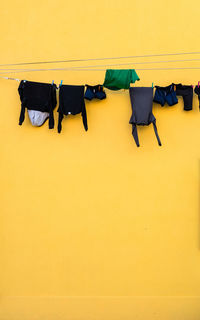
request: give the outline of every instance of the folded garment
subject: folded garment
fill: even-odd
[[[132,109],[132,115],[130,119],[129,123],[132,124],[132,134],[136,143],[136,144],[139,148],[139,142],[137,130],[137,125],[140,125],[145,126],[150,124],[153,123],[153,125],[156,137],[159,145],[161,146],[161,142],[158,134],[156,124],[156,120],[152,112],[153,98],[153,88],[151,87],[131,87],[129,90]]]
[[[60,86],[59,95],[59,106],[58,111],[59,115],[58,126],[58,132],[60,133],[62,129],[62,125],[61,125],[64,115],[66,115],[66,116],[70,114],[75,115],[81,113],[84,127],[86,131],[88,130],[87,119],[84,97],[84,86],[63,85]]]
[[[45,122],[48,117],[49,119],[49,129],[52,129],[54,126],[54,120],[53,111],[56,106],[57,102],[56,97],[56,85],[54,84],[41,83],[22,80],[20,83],[18,90],[20,96],[21,104],[21,109],[19,121],[19,125],[22,125],[25,117],[25,109],[29,110],[29,116],[31,121],[34,126],[41,126]]]
[[[135,81],[140,80],[135,70],[133,69],[107,69],[106,72],[105,78],[103,86],[111,90],[129,89],[130,87],[130,83],[135,83]]]

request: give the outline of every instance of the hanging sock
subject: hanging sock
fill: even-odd
[[[152,123],[153,123],[154,130],[159,146],[161,146],[161,142],[158,134],[156,124],[156,120],[152,112],[153,100],[153,88],[151,87],[131,87],[129,90],[132,109],[132,114],[129,123],[132,124],[132,134],[136,143],[136,144],[139,148],[139,142],[137,130],[137,125],[143,126],[147,126]]]
[[[58,133],[60,133],[62,129],[62,124],[63,116],[66,115],[75,115],[81,113],[82,117],[83,124],[86,131],[88,130],[87,119],[84,97],[84,86],[63,85],[61,85],[59,91],[59,106],[58,110],[57,110],[59,114],[58,127]]]

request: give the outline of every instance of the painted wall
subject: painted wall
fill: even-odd
[[[128,91],[112,92],[107,90],[107,100],[86,102],[89,130],[85,133],[80,115],[63,120],[63,132],[59,135],[56,130],[49,131],[46,123],[42,128],[32,128],[27,116],[22,127],[18,126],[20,107],[17,82],[0,80],[0,103],[1,107],[0,126],[1,141],[0,148],[1,176],[0,227],[0,320],[33,319],[102,319],[167,319],[195,320],[200,318],[200,240],[199,195],[200,117],[198,106],[198,98],[194,96],[194,109],[190,112],[183,112],[183,101],[171,108],[155,105],[153,110],[157,120],[158,129],[163,146],[158,147],[152,126],[138,129],[141,147],[137,148],[131,134],[131,127],[128,123],[131,113]],[[31,1],[14,0],[0,3],[0,19],[1,41],[0,63],[23,62],[136,55],[199,51],[199,1],[145,1],[125,0],[79,1]],[[62,78],[64,84],[95,84],[104,82],[104,72],[49,71],[21,73],[13,76],[34,81],[59,83]],[[196,84],[200,77],[200,70],[168,70],[164,71],[137,71],[141,79],[136,86],[151,86],[152,82],[163,86],[171,83]],[[200,66],[199,61],[178,63],[151,64],[146,67]],[[147,61],[169,61],[170,57],[158,57]],[[64,64],[38,66],[55,68],[69,66]],[[82,65],[105,64],[101,61],[78,64]],[[191,59],[192,56],[170,58],[173,59]],[[141,62],[146,60],[141,58],[134,61]],[[134,68],[145,67],[136,64]]]

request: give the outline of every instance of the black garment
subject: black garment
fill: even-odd
[[[165,106],[166,101],[169,106],[172,106],[178,103],[178,99],[177,99],[175,90],[174,89],[174,84],[172,84],[170,85],[165,87],[155,86],[156,89],[153,101],[160,104],[161,106]]]
[[[85,94],[85,99],[90,100],[94,99],[94,98],[102,100],[106,98],[106,94],[104,90],[103,91],[103,86],[101,85],[89,86],[91,85],[86,85],[86,89],[87,87]]]
[[[132,124],[132,134],[135,140],[137,146],[139,147],[139,141],[137,131],[137,125],[148,125],[152,123],[153,123],[155,134],[157,138],[158,142],[158,143],[161,147],[161,142],[159,137],[158,134],[156,124],[156,120],[152,112],[153,100],[153,88],[151,87],[133,87],[129,88],[130,97],[132,108],[132,115],[130,119],[129,123]]]
[[[60,86],[59,95],[59,106],[58,111],[59,115],[58,126],[58,132],[60,133],[62,129],[62,127],[61,123],[64,116],[65,114],[66,116],[69,114],[75,115],[80,113],[82,114],[82,118],[85,130],[87,131],[88,129],[87,121],[87,117],[84,98],[84,86],[63,85]]]
[[[200,87],[198,86],[196,86],[194,90],[194,92],[198,95],[199,105],[199,110],[200,108]]]
[[[20,83],[18,90],[20,96],[21,104],[21,111],[19,121],[19,125],[22,125],[23,122],[25,117],[25,108],[42,112],[48,112],[49,114],[49,129],[55,128],[54,127],[54,120],[53,111],[56,106],[57,102],[56,97],[56,85],[54,84],[41,83],[22,80]]]
[[[193,87],[190,85],[175,84],[175,89],[177,97],[178,96],[182,96],[183,98],[184,105],[184,109],[185,111],[189,111],[192,110],[193,106]]]

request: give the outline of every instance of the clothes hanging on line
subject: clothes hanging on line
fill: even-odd
[[[33,110],[26,110],[28,111],[28,115],[31,122],[33,126],[35,126],[39,127],[43,125],[49,117],[49,113],[48,112],[44,112]]]
[[[194,92],[198,95],[199,105],[199,111],[200,109],[200,89],[199,84],[195,86]]]
[[[178,84],[174,84],[175,86],[176,95],[178,96],[182,96],[183,98],[184,105],[184,109],[185,111],[189,111],[192,110],[193,106],[193,89],[192,85],[186,85]]]
[[[22,124],[25,118],[25,109],[27,108],[31,122],[35,126],[41,126],[49,117],[49,129],[54,128],[54,120],[53,111],[55,108],[57,103],[56,94],[56,84],[51,84],[35,82],[23,80],[20,83],[18,90],[20,96],[21,104],[21,109],[19,121],[19,125],[23,125]]]
[[[171,85],[164,87],[159,86],[155,86],[155,88],[156,88],[154,97],[153,101],[156,103],[161,104],[159,105],[164,106],[166,102],[169,105],[167,106],[172,106],[178,103],[178,101],[175,90],[173,82]]]
[[[105,79],[103,85],[105,87],[111,90],[129,89],[130,87],[130,83],[135,83],[135,81],[139,81],[140,79],[135,70],[133,69],[107,69],[106,72]]]
[[[156,89],[153,101],[156,103],[158,103],[162,106],[164,106],[166,102],[169,106],[172,106],[178,103],[178,97],[176,96],[181,96],[183,97],[184,107],[184,111],[188,111],[192,110],[193,106],[193,88],[191,85],[187,85],[177,84],[172,83],[171,85],[165,87],[155,86]]]
[[[65,85],[61,85],[59,91],[59,106],[58,110],[57,110],[59,114],[58,127],[58,132],[60,133],[62,129],[62,122],[64,115],[67,116],[71,114],[74,115],[81,113],[84,127],[86,131],[88,130],[87,119],[84,97],[84,86]]]
[[[92,86],[86,84],[86,86],[85,99],[90,100],[90,101],[95,98],[101,100],[105,99],[106,98],[106,94],[104,90],[103,91],[103,87],[102,85],[98,85]]]
[[[161,142],[157,131],[156,120],[152,112],[153,100],[153,88],[151,87],[133,87],[129,88],[130,97],[132,109],[132,114],[129,123],[132,124],[132,134],[137,146],[140,147],[137,130],[137,125],[144,126],[148,125],[152,123],[154,128],[155,133],[159,146],[161,146]]]
[[[21,109],[19,121],[19,126],[23,123],[25,116],[25,109],[27,108],[29,118],[33,126],[41,126],[49,117],[49,127],[51,130],[54,126],[54,120],[53,111],[57,105],[56,93],[56,89],[60,89],[59,90],[58,125],[58,132],[60,133],[62,129],[62,121],[64,116],[75,115],[81,113],[84,127],[86,131],[88,130],[87,117],[84,98],[88,100],[97,99],[102,100],[106,98],[106,94],[103,87],[106,83],[106,87],[112,90],[129,89],[132,110],[132,114],[129,122],[132,126],[132,134],[137,146],[140,147],[137,130],[137,125],[144,126],[148,125],[152,123],[158,143],[161,147],[161,142],[157,131],[156,120],[152,112],[153,102],[159,103],[162,107],[166,103],[170,106],[177,104],[178,100],[177,96],[183,96],[184,110],[188,111],[193,109],[193,86],[189,85],[175,84],[173,83],[165,87],[157,86],[153,98],[153,87],[130,87],[130,83],[140,80],[134,69],[124,70],[119,70],[107,69],[104,84],[92,86],[87,84],[85,93],[85,86],[77,85],[62,85],[62,81],[59,88],[52,82],[52,84],[44,83],[22,80],[18,88],[21,102]],[[198,96],[200,109],[200,89],[198,84],[194,91]],[[7,78],[8,79],[20,81],[19,79]]]

